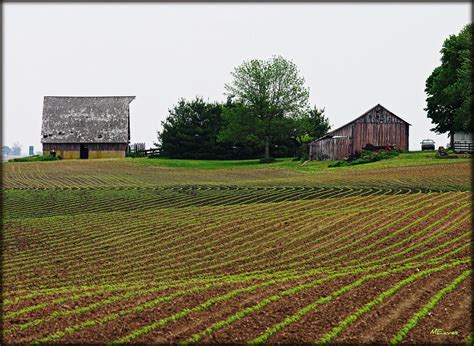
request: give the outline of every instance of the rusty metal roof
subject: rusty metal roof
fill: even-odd
[[[129,125],[129,105],[136,96],[120,96],[88,97],[44,96],[43,117],[41,135],[41,143],[126,143],[130,140]]]

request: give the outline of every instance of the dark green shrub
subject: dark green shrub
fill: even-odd
[[[262,157],[259,161],[259,163],[268,164],[266,163],[271,163],[275,162],[275,158],[271,157],[267,159],[263,158]]]
[[[336,167],[340,167],[347,166],[350,164],[346,161],[342,160],[338,161],[337,161],[328,165],[329,168]]]
[[[300,161],[302,163],[303,163],[308,160],[309,160],[309,154],[305,153],[301,156]]]
[[[396,149],[387,151],[386,150],[378,151],[362,150],[362,151],[359,157],[353,160],[349,161],[337,161],[329,165],[330,168],[335,167],[339,167],[355,165],[364,164],[378,161],[392,158],[400,154],[401,150]]]
[[[19,158],[15,158],[8,161],[11,162],[26,162],[45,161],[53,161],[60,160],[60,157],[51,156],[47,155],[42,155],[40,156],[32,156]]]
[[[144,152],[127,152],[126,155],[126,157],[136,158],[139,157],[144,157],[146,156]]]

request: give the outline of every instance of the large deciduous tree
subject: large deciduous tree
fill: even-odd
[[[242,140],[255,143],[261,143],[264,147],[264,154],[265,160],[270,160],[270,147],[273,141],[287,134],[292,125],[289,119],[294,119],[307,110],[309,93],[304,84],[304,78],[300,74],[296,65],[280,56],[276,56],[268,60],[252,60],[244,62],[232,72],[233,81],[225,86],[228,96],[233,99],[238,106],[228,111],[226,115],[226,126],[220,135],[221,140],[238,137]]]
[[[472,76],[472,35],[473,25],[469,24],[457,35],[452,35],[444,41],[441,51],[441,65],[436,67],[426,82],[427,106],[425,109],[427,115],[435,125],[433,130],[439,133],[449,133],[451,141],[451,145],[453,145],[453,133],[456,131],[472,131],[471,113],[471,106],[472,90],[471,86]]]

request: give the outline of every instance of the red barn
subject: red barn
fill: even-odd
[[[339,160],[347,158],[352,154],[359,152],[368,144],[379,146],[393,145],[397,148],[404,150],[408,150],[409,127],[411,125],[405,121],[379,104],[349,123],[330,132],[324,136],[310,143],[310,160]]]

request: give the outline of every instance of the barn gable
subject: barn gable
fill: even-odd
[[[375,123],[396,123],[412,125],[407,122],[398,116],[388,110],[384,107],[382,105],[378,104],[351,122]]]
[[[395,145],[400,149],[408,150],[408,134],[410,124],[385,108],[378,104],[366,112],[350,122],[330,132],[324,136],[314,141],[310,145],[310,158],[314,160],[337,160],[349,157],[350,155],[361,151],[366,144],[381,145]]]
[[[316,140],[328,137],[330,137],[344,128],[349,126],[355,123],[372,123],[376,124],[387,123],[393,123],[406,124],[412,126],[410,124],[381,105],[377,103],[377,105],[373,107],[355,119],[348,123],[336,129],[329,132],[324,136]]]
[[[87,97],[69,97],[47,96],[44,97],[42,131],[41,132],[42,137],[41,142],[44,143],[128,143],[130,138],[129,121],[129,105],[135,96]]]

